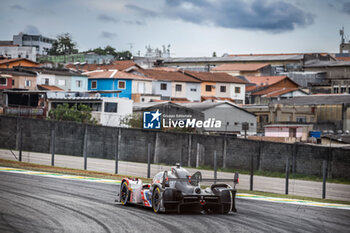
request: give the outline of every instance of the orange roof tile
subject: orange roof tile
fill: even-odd
[[[168,71],[152,69],[141,69],[136,72],[138,72],[146,76],[147,77],[157,80],[165,80],[179,82],[189,82],[196,83],[200,82],[200,81],[185,74],[181,71]]]
[[[112,64],[104,64],[106,65],[100,64],[89,64],[79,65],[70,64],[66,65],[66,68],[75,69],[86,71],[90,71],[103,69],[104,70],[115,69],[119,70],[124,71],[134,66],[140,68],[134,61],[130,60],[125,60],[123,61],[113,61]]]
[[[273,91],[267,94],[266,93],[266,97],[276,97],[290,92],[298,90],[298,88],[281,88],[283,89]]]
[[[184,71],[184,73],[189,75],[202,81],[211,82],[233,83],[235,83],[246,84],[247,82],[242,80],[237,77],[230,75],[226,73],[220,72],[215,73],[205,72],[186,71]]]
[[[251,83],[253,83],[257,85],[258,86],[271,85],[275,83],[279,82],[284,79],[289,78],[286,76],[245,76],[246,79]]]
[[[350,61],[350,57],[336,57],[336,60],[341,61]]]
[[[13,62],[20,61],[24,60],[30,62],[34,64],[38,64],[38,63],[28,59],[24,58],[14,58],[12,59],[0,59],[0,64],[5,64]]]
[[[293,91],[298,90],[298,88],[279,88],[269,87],[265,89],[251,94],[254,95],[265,95],[265,97],[274,97],[279,96],[286,93]]]
[[[223,64],[216,67],[211,70],[214,71],[256,71],[270,65],[271,64],[265,63],[245,63],[241,64],[237,63],[232,63],[234,64]]]
[[[37,85],[38,89],[40,90],[44,90],[59,91],[64,91],[64,90],[56,86],[50,85]]]
[[[292,55],[297,55],[314,54],[322,54],[320,55],[325,56],[329,54],[324,52],[319,53],[321,52],[316,52],[314,53],[279,53],[263,54],[230,54],[227,56],[275,56]]]
[[[94,70],[96,71],[92,71],[84,73],[82,73],[86,75],[90,78],[105,79],[111,78],[118,79],[123,79],[142,80],[147,80],[152,81],[152,79],[147,77],[145,77],[122,71],[114,70]]]

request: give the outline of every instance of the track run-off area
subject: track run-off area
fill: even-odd
[[[196,213],[176,214],[155,214],[151,208],[132,206],[123,206],[114,202],[116,191],[119,187],[120,181],[112,180],[25,170],[14,168],[0,167],[0,232],[149,232],[350,232],[350,205],[322,203],[289,199],[265,197],[239,193],[236,201],[237,213],[231,213],[227,215]]]

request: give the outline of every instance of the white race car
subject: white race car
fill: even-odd
[[[196,172],[191,176],[188,171],[178,164],[174,167],[172,167],[170,172],[166,171],[160,172],[155,175],[151,184],[144,184],[141,179],[135,179],[125,178],[122,180],[116,201],[120,202],[124,205],[133,204],[152,207],[155,213],[164,212],[177,212],[179,213],[184,210],[210,211],[210,212],[227,214],[231,211],[236,212],[235,203],[236,190],[235,185],[239,182],[238,173],[235,173],[234,180],[224,179],[202,179],[202,176],[200,172]],[[200,181],[212,182],[221,181],[233,182],[234,186],[233,188],[227,184],[212,184],[210,188],[201,189]]]

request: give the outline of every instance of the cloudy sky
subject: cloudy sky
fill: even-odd
[[[111,45],[121,51],[132,48],[134,55],[140,51],[142,56],[145,52],[145,46],[149,45],[154,48],[170,44],[172,56],[211,56],[214,50],[219,56],[225,53],[233,54],[248,53],[328,52],[338,52],[338,47],[340,40],[339,29],[344,26],[346,35],[350,36],[350,0],[59,0],[1,0],[0,19],[0,40],[10,40],[14,34],[18,34],[20,31],[35,34],[40,34],[54,38],[61,33],[69,32],[77,43],[80,50]]]

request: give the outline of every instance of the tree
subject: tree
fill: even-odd
[[[48,53],[50,55],[65,55],[78,53],[77,44],[74,42],[73,41],[71,36],[69,33],[65,33],[57,36],[57,40],[53,43],[51,48]]]
[[[125,51],[117,52],[115,48],[109,45],[108,45],[104,48],[99,47],[97,48],[88,50],[87,53],[90,52],[97,53],[95,54],[102,55],[112,55],[117,60],[131,60],[132,58],[132,53],[129,51]]]
[[[121,124],[132,128],[142,128],[143,126],[143,118],[142,114],[139,114],[135,113],[127,116],[122,119],[121,120]]]
[[[79,105],[75,104],[71,107],[69,107],[68,103],[64,103],[63,105],[59,104],[55,109],[51,109],[49,112],[49,119],[61,121],[71,121],[90,124],[97,124],[97,121],[93,118],[91,113],[92,109],[89,106],[81,104]]]
[[[215,50],[212,55],[212,57],[217,57]]]

